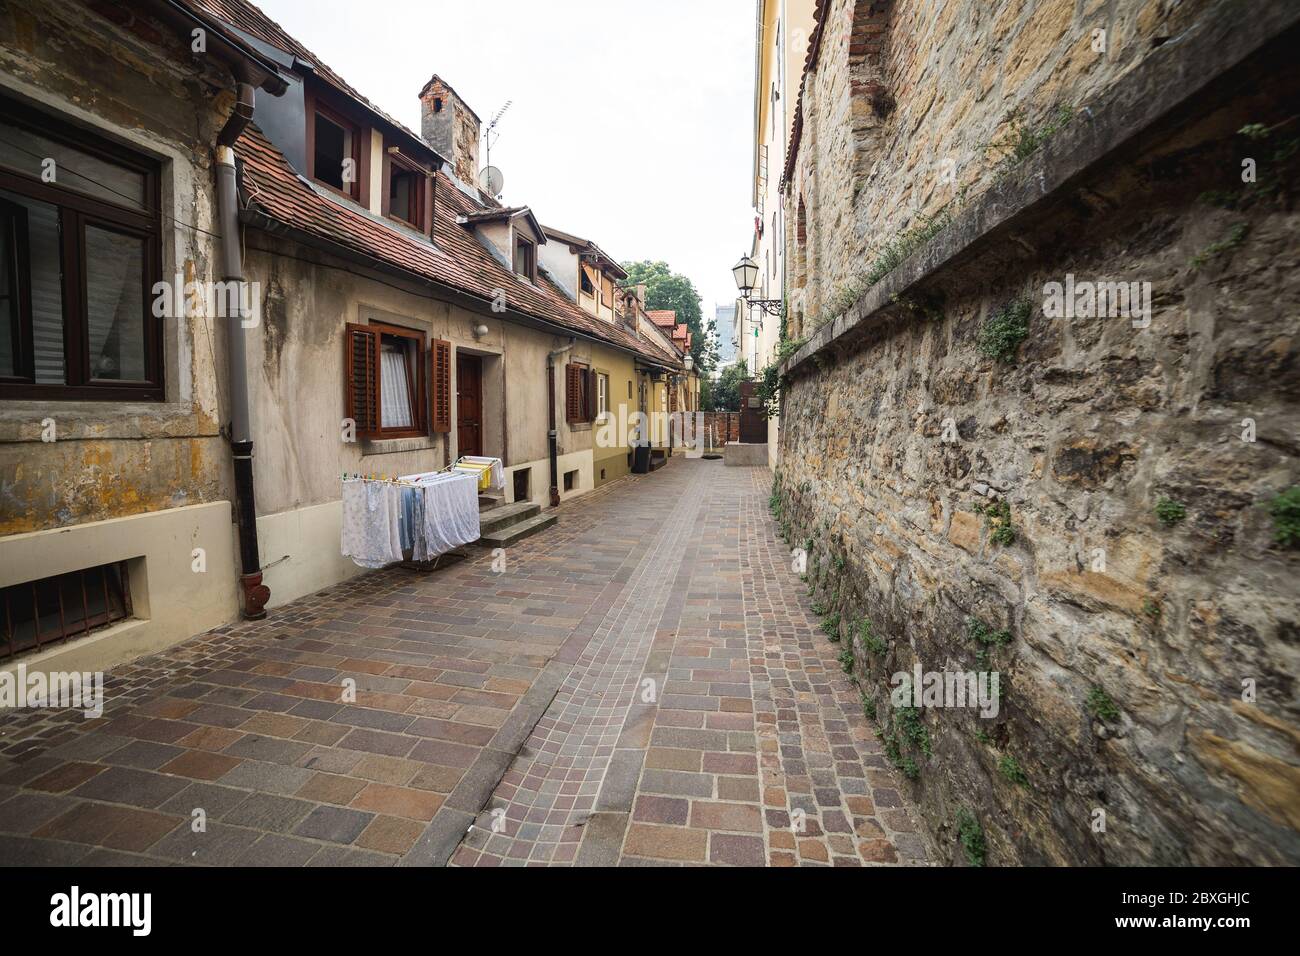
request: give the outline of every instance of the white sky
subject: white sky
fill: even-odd
[[[754,0],[366,0],[254,0],[265,12],[374,103],[418,133],[420,128],[419,90],[434,72],[450,83],[486,123],[508,99],[514,103],[501,122],[490,160],[505,173],[504,202],[530,205],[543,223],[593,240],[618,260],[662,259],[693,280],[702,297],[705,319],[712,318],[714,304],[734,301],[736,289],[729,269],[749,247],[753,226],[749,176],[752,157]]]

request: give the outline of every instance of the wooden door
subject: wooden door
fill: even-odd
[[[757,393],[757,385],[752,379],[740,382],[739,443],[765,443],[767,439],[767,427],[765,410]]]
[[[482,456],[482,362],[480,357],[458,352],[456,365],[457,383],[457,430],[458,456]]]

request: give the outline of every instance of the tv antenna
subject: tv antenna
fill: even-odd
[[[494,114],[488,125],[485,138],[487,154],[487,161],[486,165],[490,166],[490,152],[493,144],[500,134],[495,130],[501,119],[511,106],[513,101],[508,99],[505,104]]]

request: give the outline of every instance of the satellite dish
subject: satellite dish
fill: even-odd
[[[495,197],[502,192],[504,185],[504,177],[501,171],[495,166],[487,166],[480,172],[479,183],[481,188],[489,194]]]

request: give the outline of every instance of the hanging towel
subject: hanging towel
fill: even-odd
[[[427,560],[427,548],[424,527],[424,490],[417,487],[401,487],[402,524],[401,529],[401,541],[403,552],[411,551],[411,560],[418,561]]]
[[[433,557],[479,539],[480,533],[477,487],[477,478],[474,474],[453,473],[423,484],[425,541],[428,557]]]
[[[503,464],[500,458],[473,456],[463,456],[460,461],[471,464],[483,464],[491,466],[489,483],[488,487],[497,491],[503,491],[505,486]]]
[[[342,498],[342,510],[341,553],[362,567],[378,568],[402,559],[400,487],[389,483],[355,480],[343,481]]]

